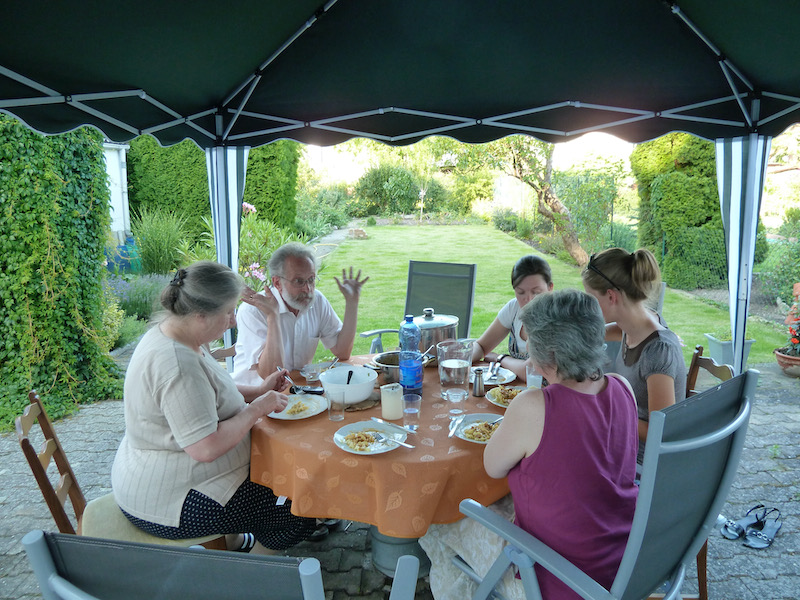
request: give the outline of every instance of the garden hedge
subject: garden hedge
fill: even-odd
[[[61,136],[45,137],[33,132],[15,120],[0,115],[0,309],[0,429],[8,429],[27,403],[27,392],[35,387],[40,393],[52,418],[56,418],[75,410],[78,403],[121,397],[121,381],[113,361],[102,348],[103,306],[104,241],[109,222],[109,199],[101,136],[95,130],[81,129]]]

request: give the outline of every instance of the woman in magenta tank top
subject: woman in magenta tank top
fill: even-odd
[[[571,289],[538,296],[524,308],[522,318],[528,337],[530,359],[550,385],[540,390],[529,390],[519,395],[506,410],[506,417],[486,447],[483,461],[487,472],[494,477],[508,477],[515,513],[515,523],[560,553],[606,587],[610,587],[616,574],[630,531],[636,500],[637,410],[632,390],[624,379],[613,376],[603,376],[605,326],[596,298]],[[544,599],[579,598],[573,591],[537,565],[537,573]]]

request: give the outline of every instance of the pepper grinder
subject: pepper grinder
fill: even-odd
[[[483,377],[483,368],[474,368],[473,392],[473,396],[478,397],[483,397],[485,393]]]

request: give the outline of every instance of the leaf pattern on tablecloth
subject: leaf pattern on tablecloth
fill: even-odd
[[[429,430],[434,431],[438,431],[442,430],[442,426],[438,424],[433,424],[429,426]]]
[[[349,503],[354,504],[358,504],[358,505],[362,504],[363,500],[361,496],[353,494],[348,493],[346,496]]]
[[[421,495],[429,495],[434,494],[437,490],[439,486],[439,482],[428,482],[422,486],[421,491]]]
[[[385,507],[386,512],[400,508],[403,502],[401,494],[403,492],[396,491],[389,494]]]
[[[269,471],[262,471],[260,477],[258,481],[262,484],[268,486],[270,486],[272,482],[272,473]]]
[[[299,503],[299,508],[300,512],[304,513],[310,511],[313,506],[313,501],[309,494],[304,494],[306,495],[301,496]]]
[[[405,478],[407,474],[405,465],[401,463],[392,463],[391,465],[392,471],[396,474],[401,476]]]
[[[431,438],[423,438],[420,443],[423,445],[431,447],[435,446],[434,445],[434,440]]]
[[[318,458],[323,461],[328,458],[334,454],[329,450],[323,450],[318,453]]]
[[[278,485],[282,485],[288,482],[288,477],[285,475],[277,475],[275,478],[275,484]]]
[[[411,521],[412,527],[414,531],[420,534],[424,534],[428,528],[429,524],[426,519],[419,516],[414,516]]]
[[[462,449],[456,446],[452,445],[451,445],[448,450],[448,454],[452,454],[457,453],[462,451]]]
[[[285,464],[289,465],[293,465],[294,463],[294,456],[293,452],[289,451],[285,452],[284,451],[283,458]]]
[[[308,442],[302,442],[298,445],[303,449],[306,450],[310,450],[314,447]]]
[[[326,482],[326,487],[328,491],[332,490],[340,486],[340,478],[339,474],[329,478]]]
[[[366,475],[365,480],[365,485],[371,489],[375,489],[376,487],[376,482],[375,473],[371,471]]]
[[[358,460],[355,458],[349,457],[346,457],[341,460],[341,464],[345,465],[345,466],[353,468],[358,466]]]
[[[420,459],[421,462],[432,462],[436,459],[433,455],[427,454],[428,455],[423,455]]]
[[[304,468],[299,468],[295,470],[295,474],[298,479],[304,480],[308,480],[309,476],[308,471]]]
[[[478,491],[482,494],[485,494],[488,490],[488,485],[484,482],[480,482],[478,486],[477,487]]]

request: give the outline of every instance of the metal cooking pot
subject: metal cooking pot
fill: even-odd
[[[423,315],[414,317],[413,321],[421,330],[420,352],[426,351],[430,346],[434,346],[440,342],[449,339],[457,339],[457,331],[459,320],[457,316],[441,314],[435,314],[433,308],[424,308]],[[427,364],[432,366],[436,364],[435,359]],[[433,353],[435,355],[435,349]]]
[[[399,359],[400,355],[400,350],[390,351],[377,354],[373,359],[374,367],[379,373],[384,375],[385,383],[396,383],[400,381]],[[424,368],[434,358],[429,354],[425,354],[422,360]],[[373,364],[367,364],[368,367],[373,367]]]

